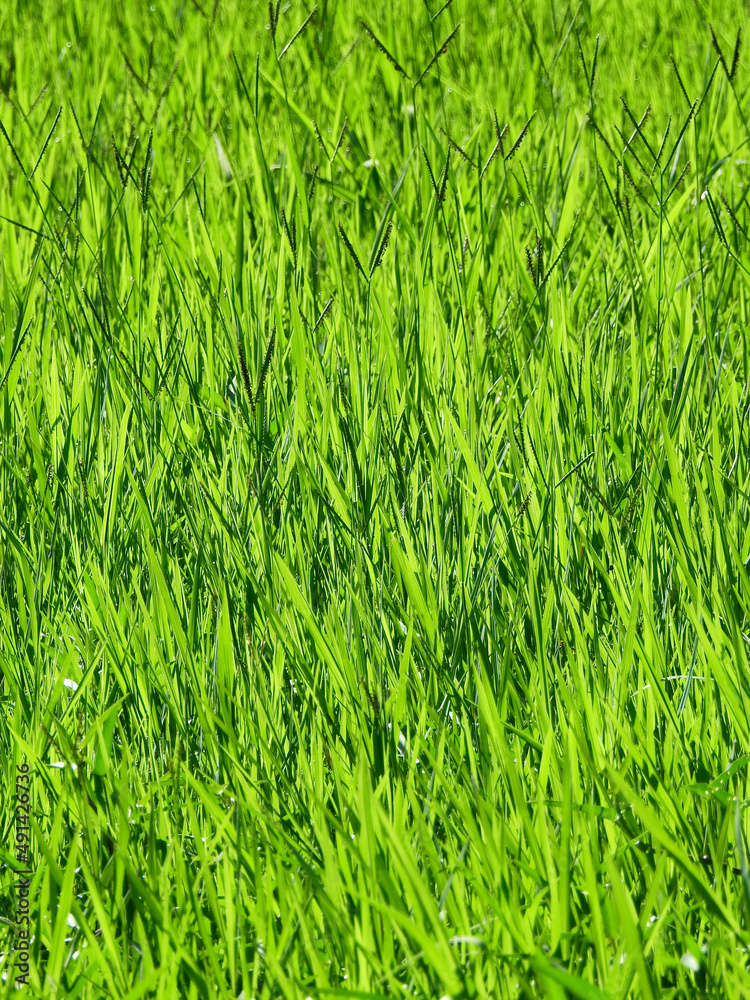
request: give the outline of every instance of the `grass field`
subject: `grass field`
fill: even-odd
[[[0,758],[0,995],[129,1000],[187,998],[747,997],[750,992],[750,425],[750,204],[747,9],[741,2],[425,2],[333,3],[272,5],[225,0],[5,1],[0,10]],[[30,827],[28,926],[19,915],[26,802]]]

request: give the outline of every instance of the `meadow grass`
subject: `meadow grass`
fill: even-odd
[[[30,996],[75,998],[636,997],[747,997],[749,977],[750,515],[748,320],[750,149],[746,10],[740,2],[499,2],[287,3],[6,0],[0,11],[0,744],[2,748],[0,996],[16,995],[16,765],[31,767]]]

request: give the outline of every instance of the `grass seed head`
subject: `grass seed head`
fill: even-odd
[[[349,120],[346,116],[335,148],[331,160],[331,164],[335,159],[337,154],[343,143],[349,127]]]
[[[143,214],[146,215],[148,211],[148,206],[152,167],[151,162],[151,158],[153,139],[153,129],[150,129],[145,159],[141,175],[141,197]]]
[[[524,248],[525,252],[526,260],[527,271],[532,280],[535,282],[534,267],[531,250],[527,244]]]
[[[496,142],[484,166],[481,171],[480,175],[480,179],[482,178],[490,166],[497,156],[501,151],[501,144],[498,142]]]
[[[507,123],[501,130],[500,128],[496,109],[493,108],[493,121],[497,146],[501,155],[504,155],[503,145],[503,141],[508,129]]]
[[[313,331],[317,330],[328,314],[332,306],[334,300],[335,292],[329,298],[314,325]]]
[[[123,190],[125,190],[127,186],[128,175],[126,171],[125,165],[119,152],[116,144],[114,134],[111,135],[111,144],[118,172]]]
[[[476,168],[476,164],[471,159],[462,147],[460,146],[443,130],[443,132],[446,136],[450,147],[456,151],[470,166]]]
[[[316,4],[296,32],[295,32],[282,51],[279,56],[280,61],[294,43],[303,33],[316,16],[317,15],[318,7]]]
[[[726,76],[731,79],[729,67],[728,68],[722,51],[712,25],[709,22],[709,27],[711,35],[712,45],[716,52],[723,70]]]
[[[530,117],[529,117],[505,158],[506,160],[510,160],[520,147],[525,138],[531,123],[536,114],[535,110]]]
[[[244,347],[238,324],[237,331],[237,341],[239,362],[243,383],[248,400],[252,406],[254,398],[252,392],[251,385]]]
[[[316,186],[316,184],[319,172],[319,165],[315,164],[312,174],[310,182],[307,193],[307,197],[308,203],[312,201]]]
[[[363,29],[376,47],[399,73],[407,79],[409,79],[408,75],[404,69],[397,61],[374,33],[364,20],[360,19],[360,24]]]
[[[62,105],[58,111],[51,128],[45,140],[36,162],[29,175],[29,179],[30,181],[33,177],[45,154],[51,139],[56,129],[62,113]]]
[[[294,219],[291,231],[290,229],[284,209],[282,206],[280,213],[282,224],[293,260],[295,268],[297,265],[297,254],[296,231],[296,222]]]
[[[598,126],[590,113],[587,115],[587,119],[597,136],[613,158],[617,159],[616,155],[613,150],[607,139]]]
[[[339,223],[338,228],[341,238],[345,246],[357,269],[367,281],[367,277],[357,255],[355,250],[344,229],[341,223]]]
[[[446,1],[431,18],[431,21],[434,22],[444,11],[448,9],[452,2],[452,0],[446,0]]]
[[[457,33],[460,27],[462,22],[459,21],[458,23],[432,57],[414,84],[415,89],[418,86],[438,59],[447,52],[448,46]]]
[[[382,264],[385,253],[387,249],[393,225],[390,220],[387,225],[376,255],[373,266],[373,271]]]
[[[258,384],[255,400],[256,406],[264,392],[266,378],[274,351],[276,330],[274,325],[266,350]]]
[[[537,233],[535,246],[536,252],[536,281],[537,287],[541,282],[544,274],[543,255],[543,243],[541,238]]]
[[[723,192],[720,192],[720,198],[736,230],[744,235],[745,232],[738,219],[732,207]]]
[[[738,68],[741,46],[741,27],[738,27],[737,35],[731,67],[729,73],[729,77],[730,81],[734,80]]]
[[[445,196],[447,185],[451,150],[449,146],[445,165],[442,174],[439,192],[438,195],[438,202],[442,203]]]
[[[30,329],[32,320],[29,322],[22,334],[13,352],[7,369],[0,385],[0,393],[4,390],[21,349]]]
[[[77,461],[80,479],[81,484],[84,498],[88,499],[89,495],[88,492],[86,475],[83,463],[79,458]]]
[[[7,132],[1,120],[0,121],[0,129],[8,145],[15,160],[20,168],[23,175],[25,178],[27,176],[26,171]]]
[[[313,129],[320,149],[327,158],[328,155],[327,150],[322,136],[317,123],[315,120],[312,120]]]
[[[690,99],[688,95],[684,84],[675,60],[674,55],[670,56],[671,63],[678,81],[679,86],[682,93],[689,108],[691,108],[693,103]]]
[[[427,167],[433,190],[436,196],[439,197],[438,187],[424,146],[422,145],[421,147],[424,159]]]
[[[518,517],[521,518],[525,514],[528,509],[530,505],[533,494],[533,490],[528,493],[523,501],[520,506],[518,512]]]

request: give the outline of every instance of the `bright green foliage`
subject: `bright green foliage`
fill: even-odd
[[[448,2],[329,3],[293,4],[198,0],[4,0],[0,16],[0,621],[2,918],[12,919],[16,763],[32,767],[31,996],[71,998],[328,997],[745,997],[748,992],[750,897],[746,842],[750,741],[750,374],[748,367],[750,101],[742,3]],[[13,994],[13,926],[0,930],[0,997]]]

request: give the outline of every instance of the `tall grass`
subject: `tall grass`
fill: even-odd
[[[746,15],[741,4],[620,4],[242,4],[234,0],[109,4],[8,1],[0,11],[0,539],[0,743],[2,747],[0,996],[14,994],[14,765],[32,768],[31,995],[79,998],[268,997],[737,997],[747,993],[750,899],[746,836],[750,750],[750,466],[748,462],[748,127]]]

